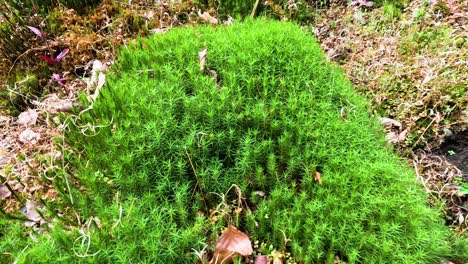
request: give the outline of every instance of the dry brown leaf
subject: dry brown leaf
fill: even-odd
[[[244,233],[238,230],[234,226],[230,226],[223,233],[219,239],[216,245],[216,250],[213,257],[209,263],[216,264],[224,263],[230,260],[234,257],[239,255],[246,256],[253,254],[253,249],[249,237]]]
[[[20,142],[25,143],[32,144],[36,144],[39,140],[41,135],[28,128],[22,132],[20,133],[19,138],[18,138]]]
[[[198,55],[200,63],[200,70],[203,72],[205,70],[206,60],[207,52],[207,48],[205,48],[205,49],[199,52]]]
[[[218,24],[218,20],[210,15],[209,13],[205,11],[206,12],[201,13],[200,9],[198,12],[198,14],[199,16],[203,22],[208,22],[213,26]]]
[[[18,117],[18,123],[23,126],[28,127],[36,124],[38,116],[38,114],[36,110],[32,109],[21,113],[20,114]]]
[[[261,256],[256,256],[254,259],[254,264],[268,264],[268,256],[263,255]]]
[[[356,0],[351,3],[351,6],[358,8],[361,7],[365,7],[370,8],[375,4],[371,1],[361,0]]]
[[[314,170],[314,180],[320,184],[322,184],[322,181],[320,172],[316,170]]]
[[[39,206],[35,201],[31,200],[27,200],[25,205],[22,211],[26,218],[30,220],[25,222],[25,226],[33,226],[37,223],[40,223],[42,219],[41,215],[36,211],[39,209]]]
[[[400,128],[402,126],[401,122],[395,120],[390,118],[380,118],[380,122],[384,127],[389,128],[393,127]]]
[[[386,139],[388,142],[396,144],[397,143],[401,143],[405,141],[407,137],[408,131],[407,129],[406,129],[399,133],[397,132],[390,132],[386,135]]]
[[[55,111],[58,112],[72,112],[73,106],[73,102],[69,101],[65,101],[65,102],[56,106],[55,107]]]
[[[6,185],[0,184],[0,199],[3,200],[11,196],[11,193]]]

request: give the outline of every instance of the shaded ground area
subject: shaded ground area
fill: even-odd
[[[463,174],[464,182],[468,182],[468,130],[455,134],[446,137],[444,142],[436,152],[446,157],[448,161],[457,167],[461,170]]]

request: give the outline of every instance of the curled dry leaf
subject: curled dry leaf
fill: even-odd
[[[241,255],[242,256],[247,256],[253,254],[253,249],[249,237],[244,233],[238,230],[234,226],[230,226],[223,233],[219,239],[216,245],[216,250],[213,257],[210,262],[210,264],[218,264],[225,263],[233,258],[233,257]]]
[[[10,191],[6,185],[0,184],[0,199],[3,200],[11,196],[11,192]]]
[[[263,255],[261,256],[256,256],[254,259],[254,264],[268,264],[268,256]]]
[[[322,184],[322,181],[320,172],[316,170],[314,170],[314,180],[320,184]]]
[[[199,16],[204,23],[208,22],[213,26],[218,24],[218,20],[210,15],[209,13],[205,11],[206,12],[201,13],[200,9],[198,12],[198,14]]]
[[[22,125],[23,126],[28,127],[36,124],[38,116],[38,114],[36,110],[32,109],[21,113],[18,117],[18,124]]]
[[[401,143],[405,141],[407,137],[408,131],[407,129],[406,129],[399,133],[397,132],[390,132],[386,135],[386,139],[388,142],[396,144],[397,143]]]
[[[370,8],[375,4],[371,1],[361,0],[356,0],[352,2],[351,5],[356,8],[363,7]]]
[[[380,118],[380,123],[386,128],[390,128],[394,127],[399,128],[402,126],[401,122],[395,120],[390,118]]]
[[[205,48],[205,49],[199,52],[198,55],[200,63],[200,70],[203,72],[205,69],[206,64],[207,48]]]
[[[27,200],[25,205],[21,210],[25,217],[31,221],[26,221],[25,224],[27,226],[33,226],[37,223],[39,223],[39,225],[42,219],[41,215],[36,211],[39,210],[39,206],[35,201],[31,200]]]
[[[259,195],[257,196],[264,197],[265,196],[265,192],[261,191],[255,191],[254,194]]]
[[[18,140],[19,138],[19,141],[26,144],[26,143],[31,144],[36,144],[39,140],[41,135],[28,128],[21,132],[20,134]]]
[[[54,108],[55,111],[58,112],[72,112],[73,106],[73,102],[69,101],[66,101],[61,104],[56,105]]]
[[[45,38],[45,36],[42,32],[42,31],[35,27],[29,26],[27,26],[33,33],[39,37],[44,38]]]
[[[103,87],[106,81],[106,74],[105,76],[106,66],[99,60],[94,60],[93,63],[92,70],[92,74],[90,78],[86,80],[87,88],[87,89],[92,90],[94,90],[94,93],[90,96],[93,101],[95,101],[99,94],[100,89]]]

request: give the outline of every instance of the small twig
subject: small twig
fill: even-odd
[[[29,245],[30,244],[26,245],[25,249],[24,247],[23,249],[18,255],[13,263],[13,264],[17,264],[19,259],[22,253],[23,254],[29,246]]]
[[[413,160],[413,163],[416,175],[417,175],[417,179],[421,182],[424,187],[426,192],[429,193],[432,191],[426,186],[426,182],[424,180],[420,175],[418,171],[418,169],[417,164],[415,160]]]
[[[136,200],[136,198],[133,198],[129,208],[128,211],[127,216],[126,214],[126,219],[127,221],[133,208]]]
[[[431,125],[434,123],[435,119],[432,119],[428,126],[425,128],[423,132],[418,139],[412,146],[413,147],[417,145],[424,135]]]
[[[117,202],[119,205],[119,217],[117,221],[113,224],[111,228],[113,229],[118,226],[121,222],[123,212],[123,208],[119,201],[119,192],[116,193],[116,198]]]
[[[256,1],[253,8],[250,16],[253,18],[255,15],[259,2],[259,0],[256,0]]]
[[[194,189],[194,193],[198,185],[201,189],[200,185],[198,175],[195,169],[190,156],[186,148],[185,147],[185,152],[189,160],[190,165],[191,165],[192,170],[195,176],[197,181],[196,185]]]
[[[203,192],[201,186],[198,175],[193,164],[190,156],[187,150],[187,148],[185,148],[185,152],[189,160],[191,167],[196,178],[197,183],[196,184],[194,189],[192,193],[192,199],[195,192],[196,192],[197,186],[201,189],[199,190]],[[204,204],[205,202],[206,209],[208,209],[208,205],[207,205],[205,200],[203,198]]]

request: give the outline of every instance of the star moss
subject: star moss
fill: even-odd
[[[103,226],[86,231],[86,243],[80,245],[84,236],[72,231],[53,231],[51,238],[43,237],[21,255],[20,261],[31,263],[72,260],[85,263],[193,263],[198,260],[192,249],[200,250],[207,244],[213,246],[217,235],[227,223],[232,223],[256,240],[289,252],[299,263],[315,263],[332,262],[335,255],[349,263],[437,263],[445,256],[452,254],[449,241],[450,234],[436,211],[426,205],[426,196],[411,169],[386,148],[382,131],[375,118],[369,116],[368,102],[356,94],[351,84],[338,68],[329,63],[311,34],[293,24],[259,20],[226,26],[174,29],[167,33],[139,40],[122,50],[105,86],[90,111],[82,115],[78,121],[82,127],[67,132],[67,141],[75,151],[70,159],[75,175],[87,191],[73,189],[74,205],[83,219],[98,218]],[[242,192],[244,208],[237,219],[219,219],[214,225],[208,216],[210,211],[222,202],[219,194],[225,193],[235,183]],[[201,71],[198,55],[205,47],[207,51],[205,72]],[[238,199],[234,191],[225,196],[227,201]],[[86,124],[100,125],[93,131],[84,129]],[[318,171],[321,176],[321,183],[314,177]]]

